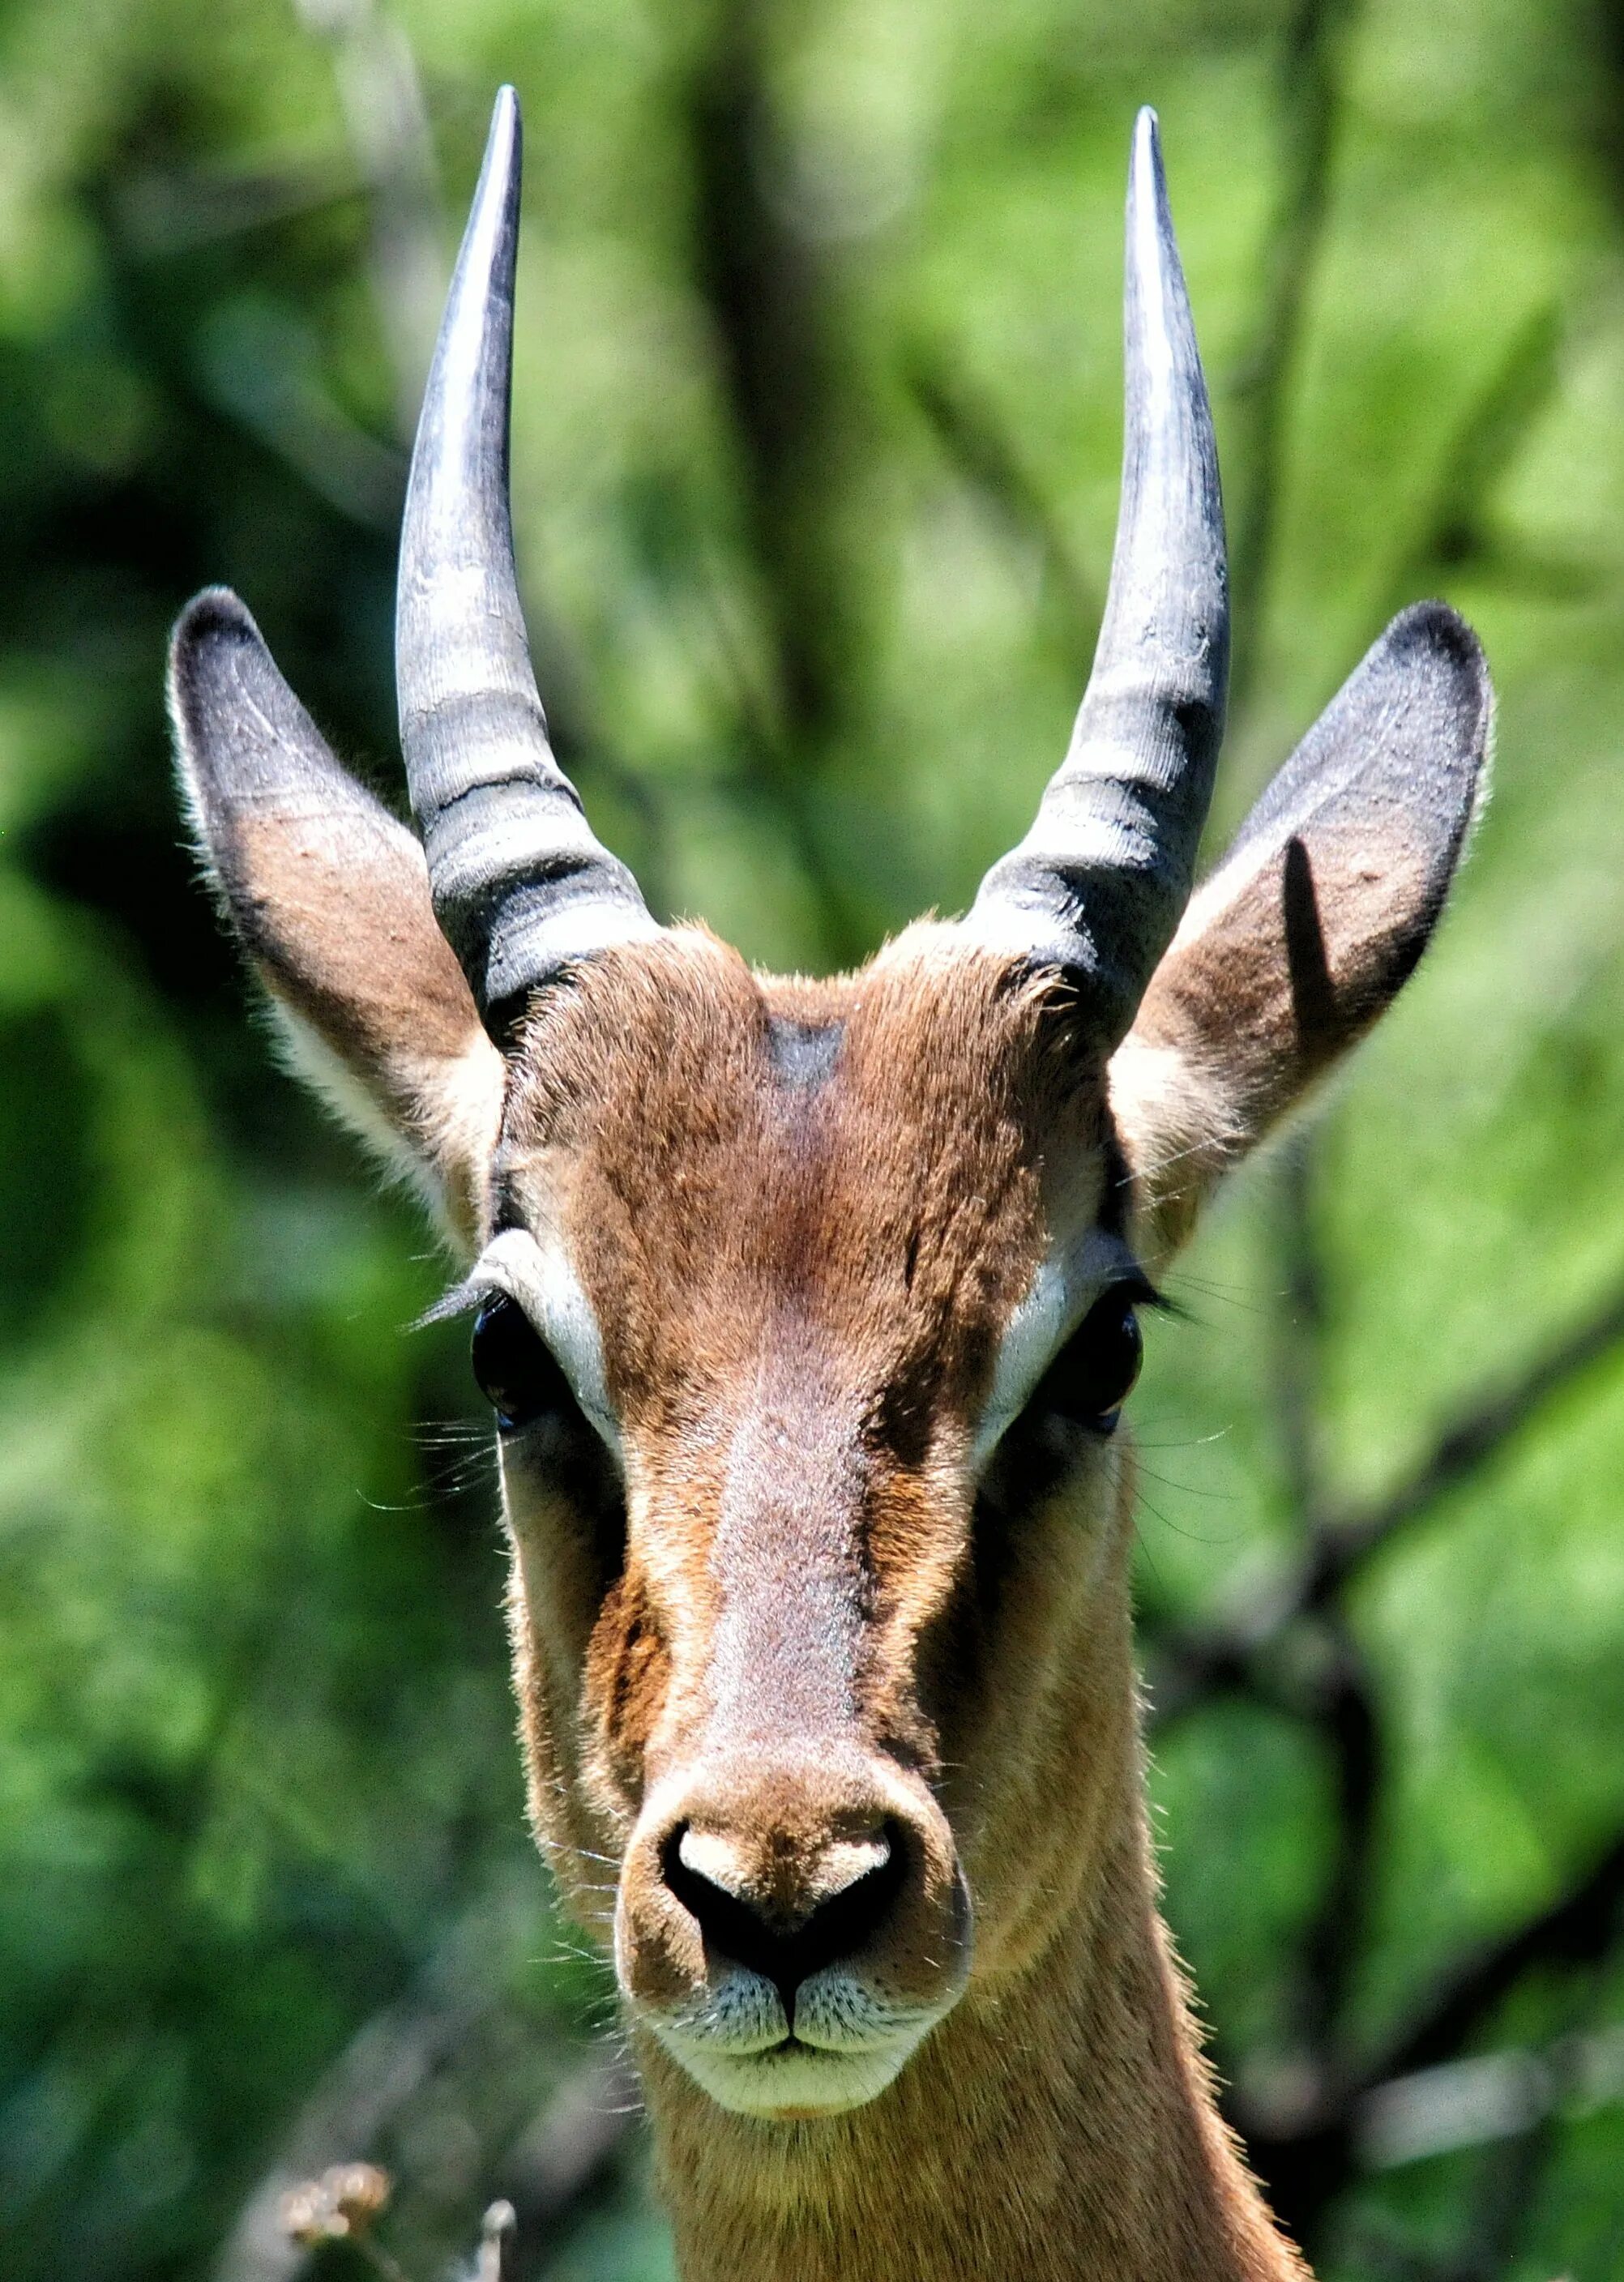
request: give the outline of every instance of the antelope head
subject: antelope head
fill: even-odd
[[[882,2092],[952,2007],[1040,1964],[1099,1879],[1115,1789],[1137,1779],[1125,1566],[1132,1516],[1123,1409],[1139,1362],[1138,1312],[1212,1184],[1371,1024],[1425,948],[1462,849],[1488,730],[1489,687],[1474,638],[1441,604],[1407,610],[1379,640],[1193,896],[1193,869],[1223,727],[1228,642],[1225,547],[1212,428],[1150,112],[1138,120],[1128,191],[1123,487],[1107,609],[1071,746],[1023,842],[992,867],[963,921],[912,927],[858,974],[819,982],[761,975],[701,928],[657,924],[627,871],[595,839],[550,749],[518,607],[506,489],[519,155],[517,108],[504,89],[449,299],[413,462],[400,565],[397,654],[400,734],[417,835],[393,820],[335,761],[232,594],[200,594],[176,628],[169,687],[183,780],[209,868],[245,949],[318,1076],[359,1125],[412,1166],[472,1264],[447,1305],[472,1311],[474,1370],[494,1409],[514,1567],[511,1618],[536,1830],[579,1913],[610,1934],[623,1998],[653,2046],[727,2107],[775,2118],[859,2106]]]

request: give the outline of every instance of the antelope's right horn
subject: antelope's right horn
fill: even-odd
[[[508,493],[513,308],[521,166],[521,122],[516,93],[505,85],[497,96],[485,159],[447,301],[416,432],[401,539],[396,616],[396,663],[400,735],[412,807],[423,836],[436,916],[468,977],[486,1027],[505,1044],[534,987],[577,959],[615,943],[659,933],[629,870],[598,842],[552,750],[531,663],[515,568]]]

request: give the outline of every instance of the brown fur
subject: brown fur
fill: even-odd
[[[498,1220],[558,1238],[594,1308],[625,1459],[624,1542],[597,1444],[540,1470],[517,1444],[504,1463],[515,1556],[510,1623],[535,1827],[581,1920],[608,1937],[604,1858],[618,1869],[617,1943],[686,2282],[1288,2282],[1306,2270],[1275,2231],[1217,2116],[1182,1984],[1155,1910],[1128,1618],[1133,1486],[1125,1435],[1081,1448],[1068,1479],[1015,1520],[980,1510],[971,1440],[1005,1327],[1048,1247],[1110,1217],[1114,1138],[1134,1168],[1135,1241],[1158,1258],[1181,1242],[1210,1183],[1360,1030],[1408,970],[1406,896],[1362,898],[1363,864],[1324,893],[1278,856],[1202,891],[1108,1073],[1082,1045],[1064,992],[937,928],[913,928],[860,974],[825,983],[765,980],[698,930],[601,956],[541,995],[510,1067],[494,1146],[493,1068],[431,918],[419,857],[374,835],[364,892],[299,828],[256,827],[234,850],[268,980],[369,1089],[486,1238]],[[864,2105],[797,2121],[727,2112],[703,2091],[646,2025],[709,1991],[714,1966],[661,1870],[672,1831],[703,1828],[760,1909],[794,1918],[838,1885],[838,1851],[884,1826],[905,1838],[905,1876],[865,1964],[882,1997],[941,2014],[897,2077]]]
[[[770,1609],[750,1634],[759,1781],[726,1795],[732,1822],[814,1857],[841,1796],[812,1778],[820,1754],[841,1744],[925,1779],[974,1895],[976,1936],[967,1991],[887,2091],[857,2111],[792,2123],[726,2114],[646,2035],[639,2039],[685,2276],[874,2277],[1281,2278],[1295,2271],[1219,2124],[1156,1913],[1145,1830],[1126,1604],[1132,1486],[1109,1448],[1004,1552],[996,1590],[977,1575],[969,1439],[1001,1329],[1056,1230],[1092,1217],[1103,1186],[1104,1073],[1075,1055],[1065,1003],[940,930],[918,929],[859,976],[828,984],[766,983],[703,935],[606,957],[540,1005],[523,1045],[498,1153],[498,1186],[517,1218],[560,1224],[598,1319],[629,1460],[626,1572],[599,1605],[558,1590],[557,1533],[571,1523],[516,1459],[507,1469],[519,1567],[513,1611],[539,1832],[582,1917],[601,1921],[594,1858],[621,1860],[622,1976],[638,2004],[673,2004],[704,1960],[671,1930],[640,1818],[650,1795],[729,1758],[737,1737],[718,1727],[711,1665],[722,1607],[739,1583],[718,1560],[727,1450],[787,1350],[795,1354],[792,1464],[817,1477],[799,1502],[764,1498],[743,1537],[743,1555],[772,1580]],[[860,1612],[860,1661],[848,1732],[834,1735],[808,1693],[793,1595],[832,1541]],[[928,1980],[950,1916],[951,1860],[936,1860],[890,1934],[891,1978]],[[767,1041],[770,1017],[844,1027],[829,1075],[803,1088],[776,1075]],[[856,1448],[865,1461],[855,1514],[837,1459]]]

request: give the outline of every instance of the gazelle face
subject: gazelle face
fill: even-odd
[[[1141,1290],[1106,1150],[1100,1068],[1071,1038],[1065,1004],[998,959],[926,928],[847,983],[765,986],[711,938],[688,931],[606,958],[537,1008],[511,1081],[496,1164],[494,1230],[472,1282],[486,1298],[475,1355],[505,1424],[502,1469],[521,1582],[516,1616],[538,1823],[586,1913],[603,1857],[615,1864],[614,1957],[629,2006],[705,2088],[729,2107],[772,2115],[854,2105],[879,2092],[966,1985],[979,1910],[1009,1911],[1011,1874],[979,1855],[1001,1753],[1042,1719],[1041,1657],[1022,1679],[1006,1664],[1006,1601],[1040,1548],[1018,1543],[1061,1486],[1082,1490],[1088,1514],[1069,1550],[1071,1589],[1048,1616],[1061,1638],[1110,1564],[1111,1428],[1138,1359],[1131,1304]],[[1079,1325],[1083,1339],[1037,1419],[1020,1409]],[[986,1731],[994,1690],[1006,1699],[996,1739]]]
[[[1439,604],[1401,614],[1265,794],[1224,865],[1187,900],[1223,722],[1229,625],[1216,447],[1150,113],[1136,127],[1129,196],[1123,509],[1095,669],[1068,753],[1024,841],[991,870],[962,923],[913,928],[860,974],[826,984],[767,982],[703,933],[657,925],[625,867],[595,841],[549,746],[523,632],[504,485],[520,159],[517,102],[502,92],[425,398],[407,503],[396,629],[402,742],[420,842],[361,788],[323,743],[234,595],[206,591],[176,626],[169,685],[185,790],[212,875],[252,961],[340,1108],[414,1169],[475,1263],[475,1367],[497,1410],[517,1580],[511,1614],[536,1825],[581,1916],[600,1921],[609,1867],[617,1969],[631,2011],[719,2101],[765,2116],[854,2107],[879,2093],[968,1984],[1036,1966],[1081,1901],[1108,1785],[1136,1765],[1124,1560],[1131,1504],[1114,1425],[1138,1354],[1127,1193],[1158,1259],[1186,1233],[1201,1195],[1375,1018],[1410,972],[1442,905],[1476,796],[1491,697],[1476,640]]]

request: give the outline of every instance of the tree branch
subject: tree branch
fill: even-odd
[[[446,218],[426,97],[411,40],[401,25],[370,0],[296,0],[302,20],[330,49],[350,151],[369,202],[369,275],[374,307],[392,382],[398,438],[409,452],[450,276]],[[657,916],[670,911],[669,825],[661,796],[649,779],[618,753],[592,714],[571,644],[527,579],[531,593],[526,613],[540,670],[550,739],[566,772],[596,772],[635,815],[641,831],[637,868],[644,894]],[[388,480],[376,483],[387,508],[380,519],[393,526],[404,495],[405,459]]]
[[[310,30],[330,47],[347,136],[362,180],[369,193],[370,244],[368,267],[374,304],[394,382],[399,439],[409,447],[449,274],[445,244],[445,216],[426,101],[411,42],[400,24],[369,0],[297,0],[298,12]]]
[[[1621,1830],[1597,1862],[1544,1911],[1462,1962],[1442,1978],[1401,2034],[1362,2067],[1305,2076],[1287,2105],[1275,2106],[1238,2092],[1226,2105],[1282,2220],[1301,2237],[1313,2236],[1328,2205],[1359,2171],[1369,2147],[1371,2119],[1403,2082],[1455,2059],[1527,1971],[1541,1966],[1573,1968],[1596,1964],[1609,1954],[1619,1937],[1624,1908],[1624,1834]]]
[[[538,2282],[549,2265],[552,2244],[560,2225],[618,2157],[642,2115],[641,2086],[619,2053],[605,2050],[591,2054],[559,2089],[497,2168],[501,2192],[513,2211],[513,2244],[504,2272],[504,2282]]]
[[[769,0],[719,0],[718,28],[688,89],[687,109],[695,188],[695,268],[712,321],[735,439],[746,532],[772,645],[781,732],[765,736],[755,720],[743,722],[755,788],[776,810],[820,904],[829,953],[842,962],[862,955],[868,943],[847,891],[824,854],[815,802],[817,772],[864,712],[869,648],[858,610],[859,576],[849,537],[848,471],[858,454],[861,408],[849,383],[828,256],[794,221],[794,198],[786,194],[789,141],[771,86]]]
[[[1319,1903],[1303,1939],[1303,2025],[1310,2048],[1326,2063],[1336,2048],[1341,2018],[1364,1933],[1382,1763],[1380,1723],[1368,1666],[1347,1625],[1333,1618],[1325,1626],[1325,1659],[1317,1681],[1318,1729],[1331,1762],[1336,1812],[1333,1855]]]
[[[1392,2169],[1444,2153],[1519,2137],[1559,2104],[1572,2098],[1584,2110],[1624,2101],[1624,2025],[1582,2032],[1579,2019],[1593,2011],[1598,1991],[1597,1975],[1587,1974],[1585,1990],[1566,2032],[1539,2047],[1519,2046],[1456,2060],[1379,2084],[1359,2098],[1356,2127],[1360,2164],[1367,2171]]]
[[[1285,1287],[1274,1327],[1272,1385],[1273,1406],[1289,1502],[1298,1532],[1310,1542],[1322,1527],[1319,1408],[1327,1299],[1313,1219],[1314,1129],[1305,1123],[1289,1136],[1276,1163],[1276,1245]]]
[[[1593,1866],[1541,1913],[1509,1934],[1487,1944],[1441,1979],[1397,2038],[1360,2073],[1354,2096],[1363,2095],[1392,2078],[1410,2075],[1456,2055],[1529,1968],[1542,1965],[1573,1967],[1592,1963],[1605,1955],[1620,1935],[1624,1905],[1624,1830],[1620,1830]]]
[[[1162,1727],[1209,1700],[1257,1677],[1278,1697],[1281,1682],[1264,1667],[1290,1627],[1330,1605],[1374,1555],[1448,1494],[1483,1470],[1558,1393],[1624,1339],[1624,1290],[1616,1291],[1515,1381],[1482,1397],[1457,1417],[1406,1479],[1368,1508],[1325,1518],[1303,1554],[1232,1616],[1165,1635],[1153,1651],[1148,1680],[1155,1723]]]
[[[304,2181],[371,2151],[391,2123],[465,2038],[479,2008],[470,1998],[408,1999],[386,2008],[363,2025],[301,2106],[276,2154],[242,2206],[214,2267],[214,2282],[292,2282],[304,2260],[304,2250],[285,2231],[283,2214],[285,2200]]]
[[[1560,2105],[1571,2077],[1571,2063],[1559,2047],[1545,2062],[1544,2096],[1525,2129],[1511,2138],[1510,2146],[1480,2163],[1476,2194],[1462,2244],[1452,2263],[1449,2282],[1495,2282],[1511,2270],[1542,2185],[1551,2169],[1560,2148]]]

